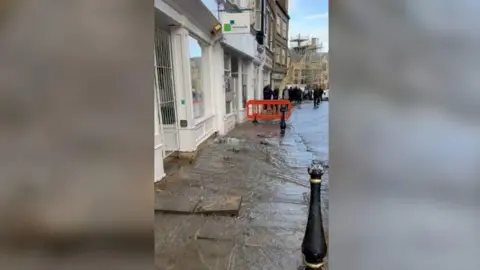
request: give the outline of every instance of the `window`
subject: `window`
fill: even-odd
[[[269,21],[270,16],[269,16],[271,12],[270,9],[267,9],[267,16],[265,16],[265,29],[264,36],[265,34],[265,39],[264,43],[267,48],[271,48],[269,47],[270,43],[270,38],[269,34],[271,25],[270,24],[270,19]]]
[[[278,45],[278,43],[275,49],[275,61],[276,63],[280,63],[280,47]]]
[[[276,23],[276,31],[277,33],[281,33],[281,19],[279,14],[277,14]]]
[[[242,62],[242,78],[241,76],[242,84],[242,103],[243,108],[245,108],[247,101],[247,96],[248,78],[248,66],[245,62]]]
[[[231,67],[231,59],[229,55],[225,54],[224,57],[224,78],[225,98],[226,114],[228,114],[232,113],[232,111],[233,89]]]
[[[193,112],[194,118],[196,118],[204,116],[204,100],[202,80],[202,49],[197,40],[189,35],[189,44],[190,62],[191,90],[192,94]]]
[[[282,22],[282,37],[287,38],[287,23],[284,19]]]
[[[273,17],[274,16],[271,16],[271,26],[270,30],[268,34],[270,35],[270,50],[273,51],[274,51],[274,45],[275,35],[274,26],[273,28],[275,21]]]
[[[255,0],[255,18],[254,29],[258,31],[262,30],[261,29],[261,1],[264,1],[262,0]]]
[[[283,51],[284,52],[283,57],[283,61],[284,65],[287,65],[287,53],[288,53],[286,48],[284,48]]]
[[[281,64],[285,64],[284,61],[284,50],[283,48],[279,48],[280,50],[280,59],[279,63]]]

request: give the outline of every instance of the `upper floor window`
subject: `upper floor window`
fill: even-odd
[[[280,14],[277,14],[276,21],[276,31],[277,33],[281,33],[281,19]]]
[[[285,57],[284,59],[284,52],[285,52],[283,48],[280,48],[280,61],[278,61],[282,64],[286,64],[284,62]]]
[[[280,47],[278,46],[276,46],[275,51],[275,61],[276,63],[280,63],[281,60],[279,59],[281,59],[280,56],[281,58],[280,53]]]
[[[288,33],[287,28],[287,23],[284,19],[282,25],[282,37],[287,38],[287,31]]]
[[[194,117],[196,118],[204,116],[204,95],[202,81],[202,49],[197,39],[189,35],[189,43],[190,65],[191,86],[193,109]]]
[[[255,0],[255,5],[254,10],[255,18],[254,29],[258,31],[262,30],[261,29],[261,20],[262,16],[261,7],[261,1],[264,1],[262,0]]]
[[[271,26],[270,23],[270,18],[269,14],[271,13],[270,9],[267,9],[267,16],[265,16],[265,31],[264,33],[265,39],[264,43],[267,48],[271,48],[269,47],[270,43],[270,36],[269,34]]]

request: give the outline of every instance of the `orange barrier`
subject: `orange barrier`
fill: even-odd
[[[282,105],[287,107],[287,111],[285,113],[285,119],[288,119],[291,115],[293,107],[289,100],[247,100],[245,111],[246,111],[246,117],[251,120],[256,120],[254,119],[263,120],[269,120],[276,119],[280,120],[282,114],[280,108]]]

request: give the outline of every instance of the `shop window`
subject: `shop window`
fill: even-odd
[[[157,124],[158,128],[162,125],[174,125],[176,121],[175,94],[173,76],[173,66],[171,56],[171,51],[170,34],[166,32],[156,29],[154,37],[154,56],[155,78],[154,84],[155,104]]]
[[[189,35],[189,43],[190,63],[191,87],[193,108],[193,112],[194,118],[196,118],[204,116],[204,96],[202,80],[202,49],[197,39]]]
[[[248,65],[244,62],[242,62],[242,78],[241,76],[242,84],[242,105],[244,109],[246,106],[247,100],[247,96],[248,78]]]
[[[233,90],[232,69],[232,64],[230,55],[226,54],[224,56],[224,79],[225,97],[226,115],[231,114],[233,110]]]

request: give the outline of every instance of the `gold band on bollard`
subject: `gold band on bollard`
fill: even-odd
[[[303,261],[305,266],[311,269],[322,269],[325,264],[325,262],[322,262],[317,264],[313,264],[306,262],[305,258],[304,256]]]
[[[312,179],[314,178],[310,179],[310,182],[314,184],[318,184],[322,183],[322,179]]]

